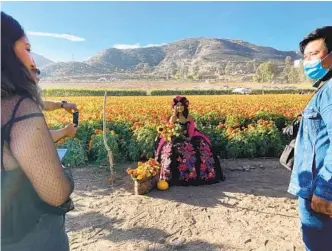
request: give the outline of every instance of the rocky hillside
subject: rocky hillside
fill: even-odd
[[[32,53],[34,52],[31,53],[35,61],[37,66],[40,68],[42,68],[48,65],[53,64],[54,64],[54,62],[47,58],[36,53]]]
[[[79,76],[81,77],[93,75],[97,77],[123,73],[130,78],[130,75],[145,74],[164,78],[180,74],[188,76],[198,74],[202,76],[215,75],[221,75],[228,71],[244,74],[249,73],[254,69],[246,69],[255,67],[248,67],[248,61],[257,64],[264,61],[271,60],[282,65],[286,57],[290,57],[294,60],[299,58],[295,51],[280,51],[270,47],[263,47],[239,40],[220,39],[212,38],[190,38],[171,43],[164,46],[122,50],[113,48],[107,49],[90,58],[86,61],[82,62],[57,63],[44,67],[43,72],[43,77],[62,77]]]

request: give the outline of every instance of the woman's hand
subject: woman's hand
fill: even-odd
[[[73,113],[73,111],[76,112],[78,111],[77,105],[75,103],[71,103],[67,102],[69,103],[65,103],[61,106],[63,106],[63,110],[64,109],[69,113]]]
[[[76,133],[78,128],[74,125],[76,124],[70,124],[68,125],[64,128],[65,132],[65,136],[67,136],[71,137],[75,136]]]
[[[173,115],[174,116],[171,116],[169,123],[172,125],[174,125],[177,119],[177,116]]]
[[[50,130],[51,135],[54,142],[56,142],[62,138],[68,136],[68,137],[72,137],[75,136],[76,133],[78,128],[73,124],[70,124],[65,127],[61,129],[57,130]]]
[[[177,108],[175,106],[173,109],[173,116],[177,117],[178,115]]]

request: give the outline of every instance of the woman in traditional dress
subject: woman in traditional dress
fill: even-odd
[[[169,126],[174,127],[172,126],[180,125],[182,129],[182,137],[172,137],[169,139],[158,136],[156,140],[154,156],[156,160],[161,163],[161,179],[167,181],[171,185],[182,185],[186,186],[191,185],[196,185],[213,184],[225,179],[220,164],[219,159],[213,151],[210,139],[205,135],[196,129],[194,119],[189,113],[189,100],[185,97],[178,96],[173,99],[172,104],[173,115],[171,117],[169,121]]]

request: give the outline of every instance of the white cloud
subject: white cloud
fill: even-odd
[[[149,44],[144,47],[158,47],[166,45],[166,43],[162,43],[160,44]]]
[[[31,36],[39,36],[50,37],[66,39],[70,41],[78,42],[83,41],[85,41],[85,39],[74,35],[66,34],[48,33],[44,32],[40,32],[28,31],[27,34]]]
[[[131,49],[144,48],[153,47],[157,47],[165,45],[165,43],[157,44],[148,44],[144,46],[143,46],[138,43],[134,44],[116,44],[112,47],[118,49]]]
[[[141,48],[140,44],[138,43],[136,44],[115,44],[113,47],[117,49],[132,49]]]

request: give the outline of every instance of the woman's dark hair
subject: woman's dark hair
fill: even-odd
[[[17,20],[12,17],[1,11],[1,97],[6,98],[11,97],[17,95],[23,95],[28,96],[34,100],[35,100],[38,105],[42,106],[42,103],[39,91],[39,87],[32,78],[28,70],[16,55],[14,50],[14,46],[15,42],[25,36],[24,30]]]
[[[189,114],[189,108],[188,110],[189,104],[189,100],[185,97],[178,96],[174,98],[172,104],[172,108],[173,108],[180,102],[184,107],[184,109],[183,114],[185,118],[187,118]]]
[[[305,37],[303,39],[299,44],[300,50],[303,55],[305,49],[308,44],[309,43],[315,40],[319,39],[323,39],[327,48],[329,54],[332,50],[332,26],[323,26],[325,27],[318,28],[313,31]]]

